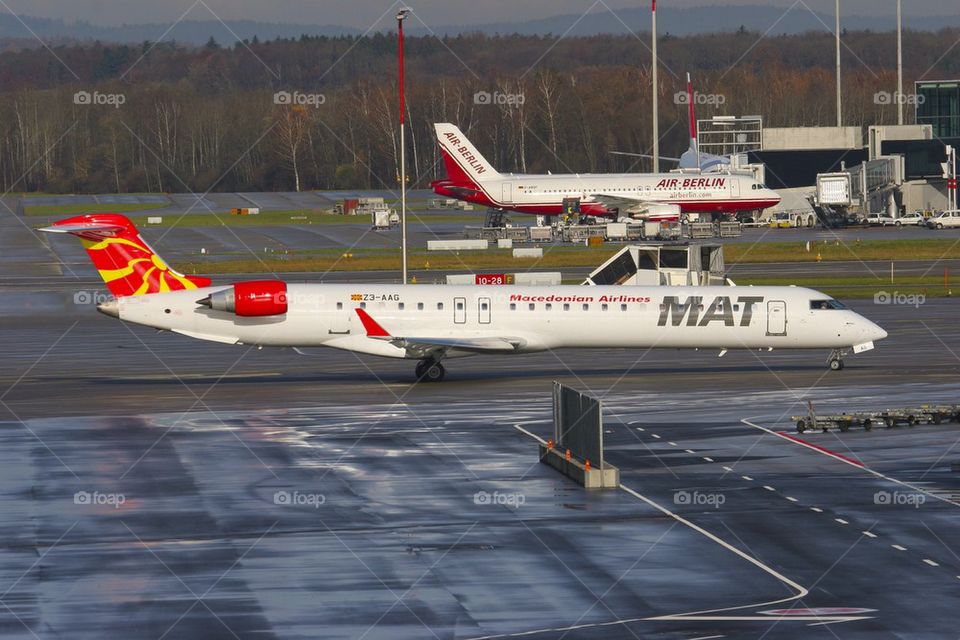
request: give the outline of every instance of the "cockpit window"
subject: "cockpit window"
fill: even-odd
[[[824,299],[820,300],[811,300],[810,307],[813,310],[841,310],[846,309],[846,306],[834,299]]]

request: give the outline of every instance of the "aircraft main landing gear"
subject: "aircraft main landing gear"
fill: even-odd
[[[445,369],[440,361],[429,358],[425,358],[418,363],[415,370],[417,381],[434,382],[438,382],[442,381],[445,375]]]
[[[829,356],[828,361],[829,368],[834,371],[842,370],[844,367],[843,357],[847,354],[847,350],[838,349],[834,349]]]

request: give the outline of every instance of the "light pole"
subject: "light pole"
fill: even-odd
[[[835,46],[836,68],[836,122],[839,129],[842,125],[841,82],[840,42],[840,0],[836,0],[835,5]]]
[[[405,107],[404,84],[403,22],[409,13],[409,9],[404,8],[398,11],[396,17],[398,26],[399,90],[400,153],[401,208],[401,234],[402,256],[402,284],[408,284],[407,246],[406,199],[405,141]]]
[[[658,81],[657,38],[656,7],[656,0],[652,0],[652,46],[651,50],[652,54],[652,82],[653,88],[652,99],[653,143],[652,145],[653,163],[652,167],[653,173],[659,173],[659,137],[658,114]]]
[[[902,0],[897,0],[897,93],[898,125],[904,125],[904,120],[903,80],[902,69]]]

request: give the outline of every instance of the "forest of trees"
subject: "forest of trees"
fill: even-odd
[[[87,192],[218,191],[396,188],[399,162],[395,34],[374,34],[367,37],[310,38],[191,47],[168,43],[127,46],[96,43],[10,50],[0,54],[0,181],[5,191]],[[650,57],[645,36],[567,38],[467,35],[449,38],[407,38],[408,173],[411,187],[424,187],[443,174],[431,123],[447,120],[460,126],[499,169],[519,172],[649,170],[649,163],[609,154],[611,150],[650,153]],[[661,38],[660,107],[661,154],[676,155],[687,146],[686,110],[673,99],[692,72],[698,92],[723,97],[698,107],[698,116],[760,114],[767,126],[833,125],[834,117],[833,37],[826,33],[771,37],[745,31],[739,33]],[[896,89],[894,36],[890,33],[844,33],[843,78],[845,125],[895,124],[896,106],[876,103],[875,93]],[[946,30],[936,33],[905,33],[905,91],[918,79],[960,78],[960,31]],[[502,97],[487,104],[474,98],[479,91]]]

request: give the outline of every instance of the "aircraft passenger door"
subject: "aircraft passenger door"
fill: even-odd
[[[504,182],[502,185],[502,196],[501,201],[504,203],[513,203],[512,190],[512,183]]]
[[[328,334],[333,335],[349,335],[351,332],[351,318],[354,313],[353,307],[348,305],[346,309],[344,303],[338,302],[335,311],[323,313],[325,314],[328,326]]]
[[[767,335],[772,336],[785,336],[787,320],[786,317],[786,305],[784,301],[769,301],[767,307]]]
[[[454,297],[454,322],[458,324],[464,324],[466,321],[466,298],[462,297]]]
[[[478,302],[479,324],[490,324],[491,319],[490,298],[486,297],[480,297]]]
[[[739,179],[735,177],[731,177],[731,198],[740,198],[740,184]]]

